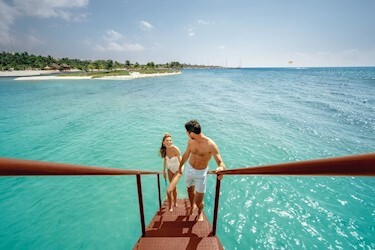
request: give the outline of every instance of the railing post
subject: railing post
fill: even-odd
[[[220,194],[220,190],[221,180],[220,181],[217,177],[216,179],[216,184],[215,201],[214,209],[213,224],[213,236],[217,235],[216,234],[217,219],[218,213],[219,198]]]
[[[140,216],[141,222],[142,236],[145,236],[145,221],[144,217],[143,200],[142,194],[141,179],[140,174],[137,174],[136,177],[137,182],[138,196],[139,202]]]
[[[159,207],[161,210],[161,194],[160,181],[160,177],[158,173],[157,176],[158,188],[159,202]]]

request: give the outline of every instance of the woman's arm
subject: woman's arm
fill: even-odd
[[[164,157],[163,170],[163,176],[166,181],[166,160]]]

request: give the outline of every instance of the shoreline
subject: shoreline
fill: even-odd
[[[31,73],[29,72],[17,72],[21,74],[17,75],[12,75],[17,78],[13,79],[18,81],[39,80],[86,80],[90,79],[105,80],[130,80],[134,79],[150,77],[167,76],[180,74],[183,72],[179,71],[181,72],[167,73],[163,73],[145,74],[141,74],[138,72],[133,72],[129,75],[115,76],[105,76],[97,78],[93,78],[92,76],[60,76],[56,75],[52,76],[44,76],[37,72],[34,73],[36,74],[27,75]],[[44,73],[47,74],[52,74],[50,73]],[[2,75],[0,74],[0,76],[4,76]]]
[[[37,76],[49,74],[55,74],[61,72],[58,70],[19,70],[15,71],[0,71],[0,77],[13,77],[30,76]]]

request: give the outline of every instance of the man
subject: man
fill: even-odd
[[[186,150],[181,160],[179,167],[179,172],[182,176],[182,166],[185,164],[184,172],[186,185],[191,206],[190,209],[190,214],[193,214],[194,202],[198,208],[198,220],[203,222],[203,210],[204,204],[203,200],[206,189],[206,185],[209,159],[213,156],[218,166],[215,172],[217,173],[220,171],[225,170],[225,165],[220,154],[216,143],[201,132],[201,127],[198,121],[192,120],[185,124],[185,127],[188,138],[188,142]],[[224,176],[220,175],[217,177],[221,180]]]

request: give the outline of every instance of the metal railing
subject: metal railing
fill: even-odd
[[[277,164],[261,166],[232,169],[221,171],[220,175],[277,175],[288,176],[288,175],[297,176],[375,176],[375,153],[339,157],[304,161]],[[155,174],[157,178],[159,198],[159,208],[161,208],[160,177],[161,172],[156,172],[97,167],[84,166],[78,165],[14,159],[6,158],[0,158],[0,176],[50,176],[93,175],[135,175],[137,183],[139,206],[142,231],[142,236],[145,236],[145,226],[143,202],[141,179],[141,175],[148,175]],[[216,185],[212,235],[216,236],[217,221],[221,181],[217,178]],[[213,171],[209,171],[210,174],[217,174]]]
[[[28,160],[24,160],[5,158],[0,158],[0,176],[82,176],[80,175],[99,176],[110,175],[114,176],[123,175],[135,175],[137,183],[138,196],[140,215],[142,235],[143,237],[145,234],[145,223],[141,179],[141,175],[150,175],[155,174],[157,177],[158,188],[159,204],[159,208],[161,208],[160,178],[161,172],[155,172],[134,170],[130,170],[111,168],[95,167],[78,165],[57,163]]]
[[[240,168],[221,171],[219,175],[280,175],[285,176],[289,175],[296,176],[368,176],[375,177],[375,153],[365,154],[330,158],[313,160],[294,162],[270,165],[251,167]],[[213,236],[216,236],[217,221],[219,201],[221,181],[216,177],[216,185],[214,209],[213,224]],[[209,174],[215,174],[215,171],[210,171]]]

